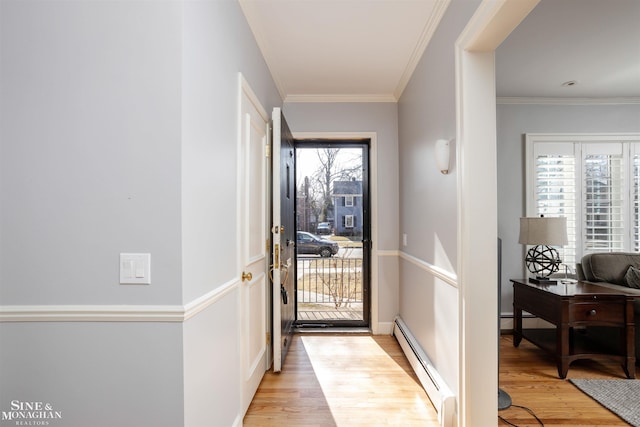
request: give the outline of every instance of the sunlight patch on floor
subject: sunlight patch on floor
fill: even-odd
[[[394,425],[399,426],[438,426],[437,415],[425,392],[412,374],[401,350],[390,354],[381,347],[372,336],[303,336],[301,338],[334,419],[337,427]],[[398,360],[405,364],[404,368],[399,364]]]

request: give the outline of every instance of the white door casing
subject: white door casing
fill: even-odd
[[[267,161],[266,152],[268,115],[244,79],[240,74],[239,117],[239,146],[238,150],[239,162],[238,188],[239,236],[239,261],[241,270],[240,301],[241,356],[242,374],[242,409],[244,415],[252,399],[267,368],[267,356],[269,351],[267,343],[268,267],[267,241],[268,237],[267,216],[267,188]]]
[[[486,248],[496,248],[497,236],[496,133],[495,50],[536,5],[540,0],[483,0],[457,41],[455,47],[456,75],[456,166],[458,186],[458,247],[459,325],[459,367],[458,426],[495,425],[498,405],[498,336],[485,333],[497,327],[497,251]]]

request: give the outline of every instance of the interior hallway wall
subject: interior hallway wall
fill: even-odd
[[[2,1],[0,5],[1,105],[0,230],[0,301],[3,311],[20,308],[31,322],[0,322],[0,410],[9,411],[11,401],[46,402],[62,414],[62,421],[49,423],[68,426],[181,425],[183,417],[182,325],[150,322],[52,322],[36,320],[44,310],[94,310],[98,307],[165,306],[181,304],[180,173],[182,12],[180,2],[40,2]],[[151,252],[152,285],[119,286],[119,252]],[[0,426],[15,425],[15,421],[1,421]]]
[[[398,148],[397,103],[285,103],[283,111],[292,132],[375,132],[377,136],[377,171],[378,223],[371,225],[377,228],[378,268],[378,298],[379,304],[378,319],[381,332],[389,332],[392,322],[398,311],[398,222]]]
[[[435,141],[439,139],[453,140],[456,136],[455,81],[454,43],[481,1],[453,1],[449,6],[399,102],[400,218],[400,235],[406,235],[406,245],[401,241],[400,278],[400,315],[454,393],[458,394],[459,370],[459,315],[456,271],[458,260],[457,229],[457,185],[455,159],[455,142],[452,140],[450,173],[443,176],[436,166],[434,152]]]
[[[86,2],[54,0],[45,2],[2,0],[0,8],[0,286],[0,411],[9,411],[11,401],[48,402],[64,416],[58,425],[100,427],[154,425],[162,427],[192,426],[225,427],[241,424],[237,249],[236,244],[236,166],[238,71],[243,73],[267,110],[282,103],[237,0],[147,2],[131,1]],[[119,257],[120,252],[151,253],[151,285],[119,286]]]
[[[239,292],[241,268],[238,253],[237,221],[242,216],[237,210],[237,188],[238,164],[237,153],[238,131],[239,72],[240,71],[266,110],[282,106],[282,100],[237,0],[187,1],[183,3],[181,194],[182,296],[185,305],[204,300],[208,304],[206,309],[184,322],[183,334],[185,426],[240,426],[242,419],[240,399],[242,375],[242,343],[239,306]]]

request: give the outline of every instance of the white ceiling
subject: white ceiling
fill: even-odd
[[[640,98],[640,0],[542,0],[538,5],[512,33],[496,51],[496,81],[498,95],[503,97],[600,98]],[[561,86],[566,81],[578,81],[575,86]]]
[[[245,14],[283,98],[288,101],[295,100],[306,101],[325,100],[396,101],[409,79],[444,11],[448,1],[438,0],[239,0]]]
[[[396,101],[404,89],[448,5],[449,0],[239,0],[284,101]],[[499,48],[496,56],[498,97],[640,98],[640,0],[543,0]],[[561,83],[575,79],[579,84],[564,88]]]

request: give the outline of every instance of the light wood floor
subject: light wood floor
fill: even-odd
[[[282,372],[278,374],[267,372],[244,419],[244,426],[283,427],[421,426],[426,427],[439,426],[436,413],[418,382],[395,339],[389,336],[347,335],[307,335],[295,335]],[[558,378],[555,362],[546,353],[524,340],[518,349],[513,347],[511,335],[502,335],[501,342],[500,387],[510,395],[514,404],[528,407],[541,419],[545,427],[562,426],[628,426],[625,422],[574,387],[569,381]],[[618,364],[589,361],[576,361],[569,368],[568,378],[625,378],[622,369]],[[499,412],[499,416],[520,427],[532,427],[541,425],[524,409],[513,407]],[[495,425],[504,426],[509,425],[498,419]]]
[[[629,426],[624,421],[576,388],[568,379],[573,378],[612,378],[626,379],[621,365],[614,362],[598,362],[587,360],[574,361],[570,366],[567,379],[563,380],[558,377],[555,361],[546,353],[524,339],[518,348],[513,348],[512,335],[503,335],[501,339],[500,354],[500,387],[510,395],[514,404],[530,408],[542,421],[545,427],[562,426]],[[521,427],[541,426],[532,415],[521,409],[513,407],[505,410],[499,411],[498,415]],[[507,426],[505,422],[499,421],[498,426]]]
[[[438,426],[437,415],[409,366],[395,338],[387,336],[351,335],[304,335],[295,335],[288,354],[282,372],[278,374],[267,372],[244,419],[244,426],[277,427],[332,427],[419,426],[423,427]]]

